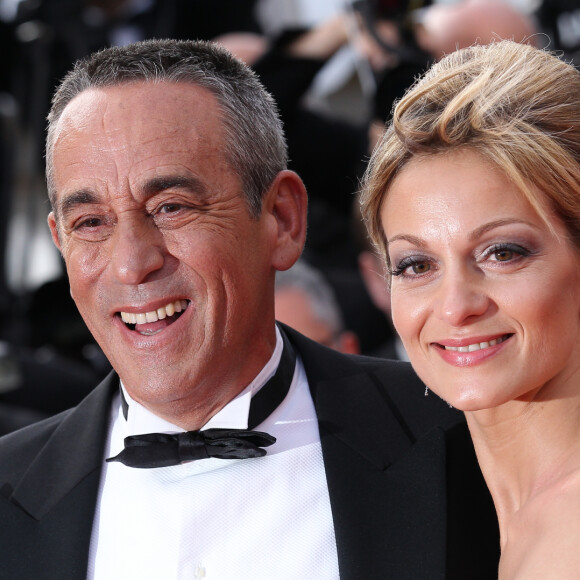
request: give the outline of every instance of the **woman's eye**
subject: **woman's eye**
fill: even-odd
[[[424,274],[430,270],[430,264],[423,262],[419,262],[411,265],[410,268],[415,274]]]
[[[499,262],[509,262],[517,260],[520,258],[530,255],[530,251],[520,245],[514,244],[496,244],[484,252],[484,258],[488,258],[492,261]]]
[[[398,276],[409,277],[425,275],[430,271],[432,266],[430,262],[425,260],[413,258],[409,258],[401,261],[391,273],[394,276]]]
[[[507,261],[511,260],[514,256],[514,252],[512,250],[508,249],[495,250],[494,255],[497,261]]]

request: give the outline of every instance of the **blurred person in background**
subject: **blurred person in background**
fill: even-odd
[[[341,311],[332,288],[321,273],[302,259],[288,270],[277,273],[275,288],[275,315],[277,320],[290,326],[306,336],[319,343],[344,353],[353,354],[360,354],[359,343],[355,333],[345,328]]]

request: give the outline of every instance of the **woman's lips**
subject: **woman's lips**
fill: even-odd
[[[483,362],[493,356],[502,349],[504,345],[514,334],[506,334],[492,338],[481,340],[473,338],[473,342],[469,342],[469,339],[460,341],[445,341],[450,343],[455,342],[455,344],[432,343],[444,361],[454,366],[463,367],[475,365]]]
[[[482,350],[496,345],[501,343],[508,339],[511,335],[507,333],[506,335],[495,338],[488,341],[475,342],[467,345],[457,346],[443,345],[439,345],[445,350],[450,351],[463,352],[461,353],[473,352],[478,350]]]

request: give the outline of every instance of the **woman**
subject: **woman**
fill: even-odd
[[[373,155],[363,184],[362,209],[372,238],[386,260],[391,287],[393,320],[416,370],[427,386],[451,405],[464,410],[482,471],[494,500],[500,527],[502,552],[499,579],[578,579],[580,572],[580,282],[580,74],[573,67],[544,51],[505,40],[485,47],[473,47],[453,53],[434,66],[396,106],[389,129]]]

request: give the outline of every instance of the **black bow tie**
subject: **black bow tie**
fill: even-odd
[[[183,462],[214,457],[224,459],[241,459],[264,456],[267,450],[261,448],[272,444],[277,440],[268,434],[260,432],[235,429],[208,429],[203,431],[195,431],[172,434],[155,433],[132,436],[125,438],[125,449],[115,457],[107,459],[107,461],[119,461],[130,467],[145,468],[163,467],[177,465]]]
[[[273,436],[262,432],[238,429],[209,429],[201,431],[193,431],[173,434],[154,433],[125,437],[125,447],[117,456],[106,459],[107,462],[118,461],[130,467],[143,468],[153,468],[177,465],[183,462],[212,457],[227,459],[241,459],[265,456],[267,452],[262,448],[272,445],[276,440]],[[287,338],[282,332],[284,347],[280,363],[275,374],[252,399],[249,416],[249,427],[253,428],[265,420],[283,400],[288,392],[294,373],[296,356]],[[123,411],[127,418],[127,404],[122,395]]]

